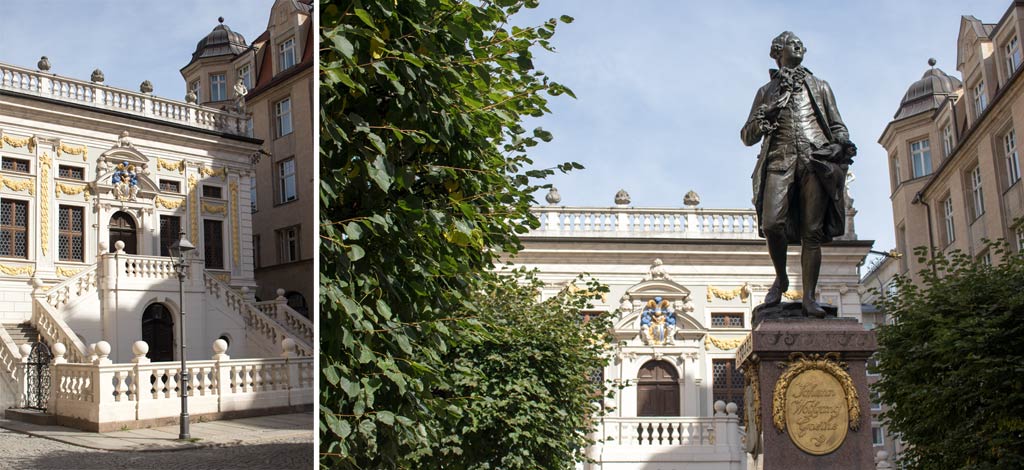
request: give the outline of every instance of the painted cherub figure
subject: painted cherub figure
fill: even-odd
[[[674,336],[676,329],[676,320],[673,309],[669,301],[660,297],[655,297],[646,304],[641,316],[641,337],[645,344],[652,345],[669,345],[674,344]]]

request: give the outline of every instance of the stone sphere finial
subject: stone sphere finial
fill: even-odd
[[[248,294],[250,290],[247,286],[243,286],[240,289],[239,288],[240,292],[243,296]]]
[[[21,354],[22,358],[27,358],[31,353],[32,347],[30,343],[23,343],[18,347],[19,351]]]
[[[725,410],[728,415],[735,415],[737,410],[738,410],[738,406],[733,402],[729,402],[726,406]]]
[[[285,294],[285,289],[281,288],[277,288],[279,289],[276,289],[276,296],[277,296],[276,300],[286,300],[284,296]]]
[[[700,198],[699,194],[692,190],[691,190],[685,194],[684,199],[684,205],[691,207],[694,207],[700,204]]]
[[[631,201],[630,196],[624,189],[620,189],[615,195],[614,202],[618,205],[629,205]]]
[[[552,187],[549,191],[545,198],[546,201],[551,205],[555,205],[561,202],[561,197],[556,187]]]
[[[132,351],[135,356],[146,356],[149,350],[149,346],[147,342],[140,340],[132,343]]]
[[[108,342],[104,341],[100,341],[95,344],[95,350],[96,354],[102,358],[109,356],[111,350],[111,346]],[[134,344],[133,347],[134,350]]]
[[[67,347],[61,342],[56,342],[53,346],[52,350],[55,357],[64,357],[67,351]]]
[[[140,92],[150,94],[148,93],[152,93],[154,89],[152,83],[148,80],[144,80],[140,85]]]
[[[212,348],[215,354],[225,354],[228,348],[228,344],[225,340],[221,339],[216,339],[212,344]]]
[[[296,345],[295,341],[290,338],[286,338],[281,341],[281,345],[282,351],[281,357],[292,357],[296,356]]]
[[[186,93],[185,97],[185,101],[190,104],[196,104],[197,100],[197,96],[194,91],[190,90]]]
[[[42,56],[37,64],[38,69],[45,72],[50,70],[51,64],[47,56]]]
[[[225,20],[223,16],[219,16],[218,18],[218,22],[221,24],[223,24]]]
[[[716,415],[721,413],[726,410],[726,405],[724,401],[720,400],[716,401],[715,401],[713,405],[714,411]]]
[[[101,84],[103,83],[105,78],[103,72],[98,68],[92,72],[91,77],[91,81],[95,83]]]
[[[928,65],[932,67],[933,67],[937,64],[937,60],[934,58],[929,58],[928,61]]]
[[[125,245],[124,241],[120,240],[117,240],[114,245],[115,250],[119,253],[123,252]]]

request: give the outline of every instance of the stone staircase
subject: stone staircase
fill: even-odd
[[[17,345],[19,346],[26,343],[35,343],[41,341],[45,342],[36,328],[29,322],[24,322],[17,324],[4,324],[2,325]]]

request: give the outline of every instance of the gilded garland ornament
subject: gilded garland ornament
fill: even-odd
[[[35,195],[34,181],[26,179],[25,180],[5,177],[0,175],[0,182],[4,186],[13,191],[26,191],[31,195]]]
[[[82,272],[85,269],[74,269],[58,266],[55,271],[58,277],[67,278],[72,277]]]
[[[196,175],[189,175],[188,181],[189,195],[191,201],[190,206],[190,237],[194,240],[196,240],[198,235],[198,223],[199,201],[199,195],[196,189],[198,181]]]
[[[227,210],[225,205],[217,203],[203,202],[202,207],[204,213],[217,214],[226,214]]]
[[[166,209],[177,209],[185,203],[185,199],[178,199],[166,198],[159,196],[154,196],[154,205],[158,207],[162,207]]]
[[[35,136],[33,136],[22,138],[16,138],[6,134],[3,134],[0,143],[0,148],[2,148],[4,143],[16,148],[25,147],[27,146],[27,150],[31,153],[35,152],[37,144],[37,140]]]
[[[227,176],[227,168],[225,167],[218,169],[203,166],[199,168],[200,173],[205,176],[221,176],[222,180],[226,180]]]
[[[746,302],[749,297],[749,286],[745,284],[734,289],[728,290],[724,290],[708,284],[707,291],[707,301],[712,302],[714,297],[724,300],[730,300],[734,299],[738,296],[742,302]]]
[[[774,427],[779,431],[786,431],[795,445],[805,452],[815,455],[822,455],[830,453],[837,449],[845,439],[848,429],[858,431],[861,414],[856,388],[837,352],[806,355],[799,352],[790,353],[789,362],[778,365],[786,369],[777,380],[773,393],[772,411]]]
[[[12,276],[25,275],[25,274],[29,275],[33,274],[34,270],[32,266],[28,265],[22,266],[14,266],[0,265],[0,272],[7,275]]]
[[[163,169],[171,171],[176,171],[180,174],[184,174],[186,167],[186,162],[183,160],[176,162],[170,160],[166,160],[158,158],[157,161],[157,165],[158,169]]]
[[[802,298],[803,292],[799,290],[788,290],[781,295],[786,298],[792,300],[797,300]]]
[[[68,195],[73,195],[82,194],[87,202],[90,200],[91,191],[87,185],[78,185],[58,182],[56,183],[54,195],[58,198],[61,194]]]
[[[62,143],[58,146],[57,153],[58,158],[64,153],[74,155],[80,155],[83,157],[83,161],[87,161],[87,155],[88,149],[86,145],[75,147],[66,144]]]
[[[705,350],[710,350],[712,345],[721,350],[731,350],[740,346],[746,338],[726,339],[715,338],[709,334],[705,336]]]

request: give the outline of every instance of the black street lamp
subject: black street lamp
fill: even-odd
[[[184,323],[185,313],[183,298],[183,286],[188,267],[187,262],[187,255],[195,249],[194,245],[185,238],[186,233],[182,228],[179,233],[179,239],[168,248],[174,262],[179,282],[179,307],[180,311],[179,332],[181,348],[181,369],[179,385],[181,396],[181,407],[179,439],[190,439],[189,418],[187,402],[189,377],[186,366],[186,348]]]

